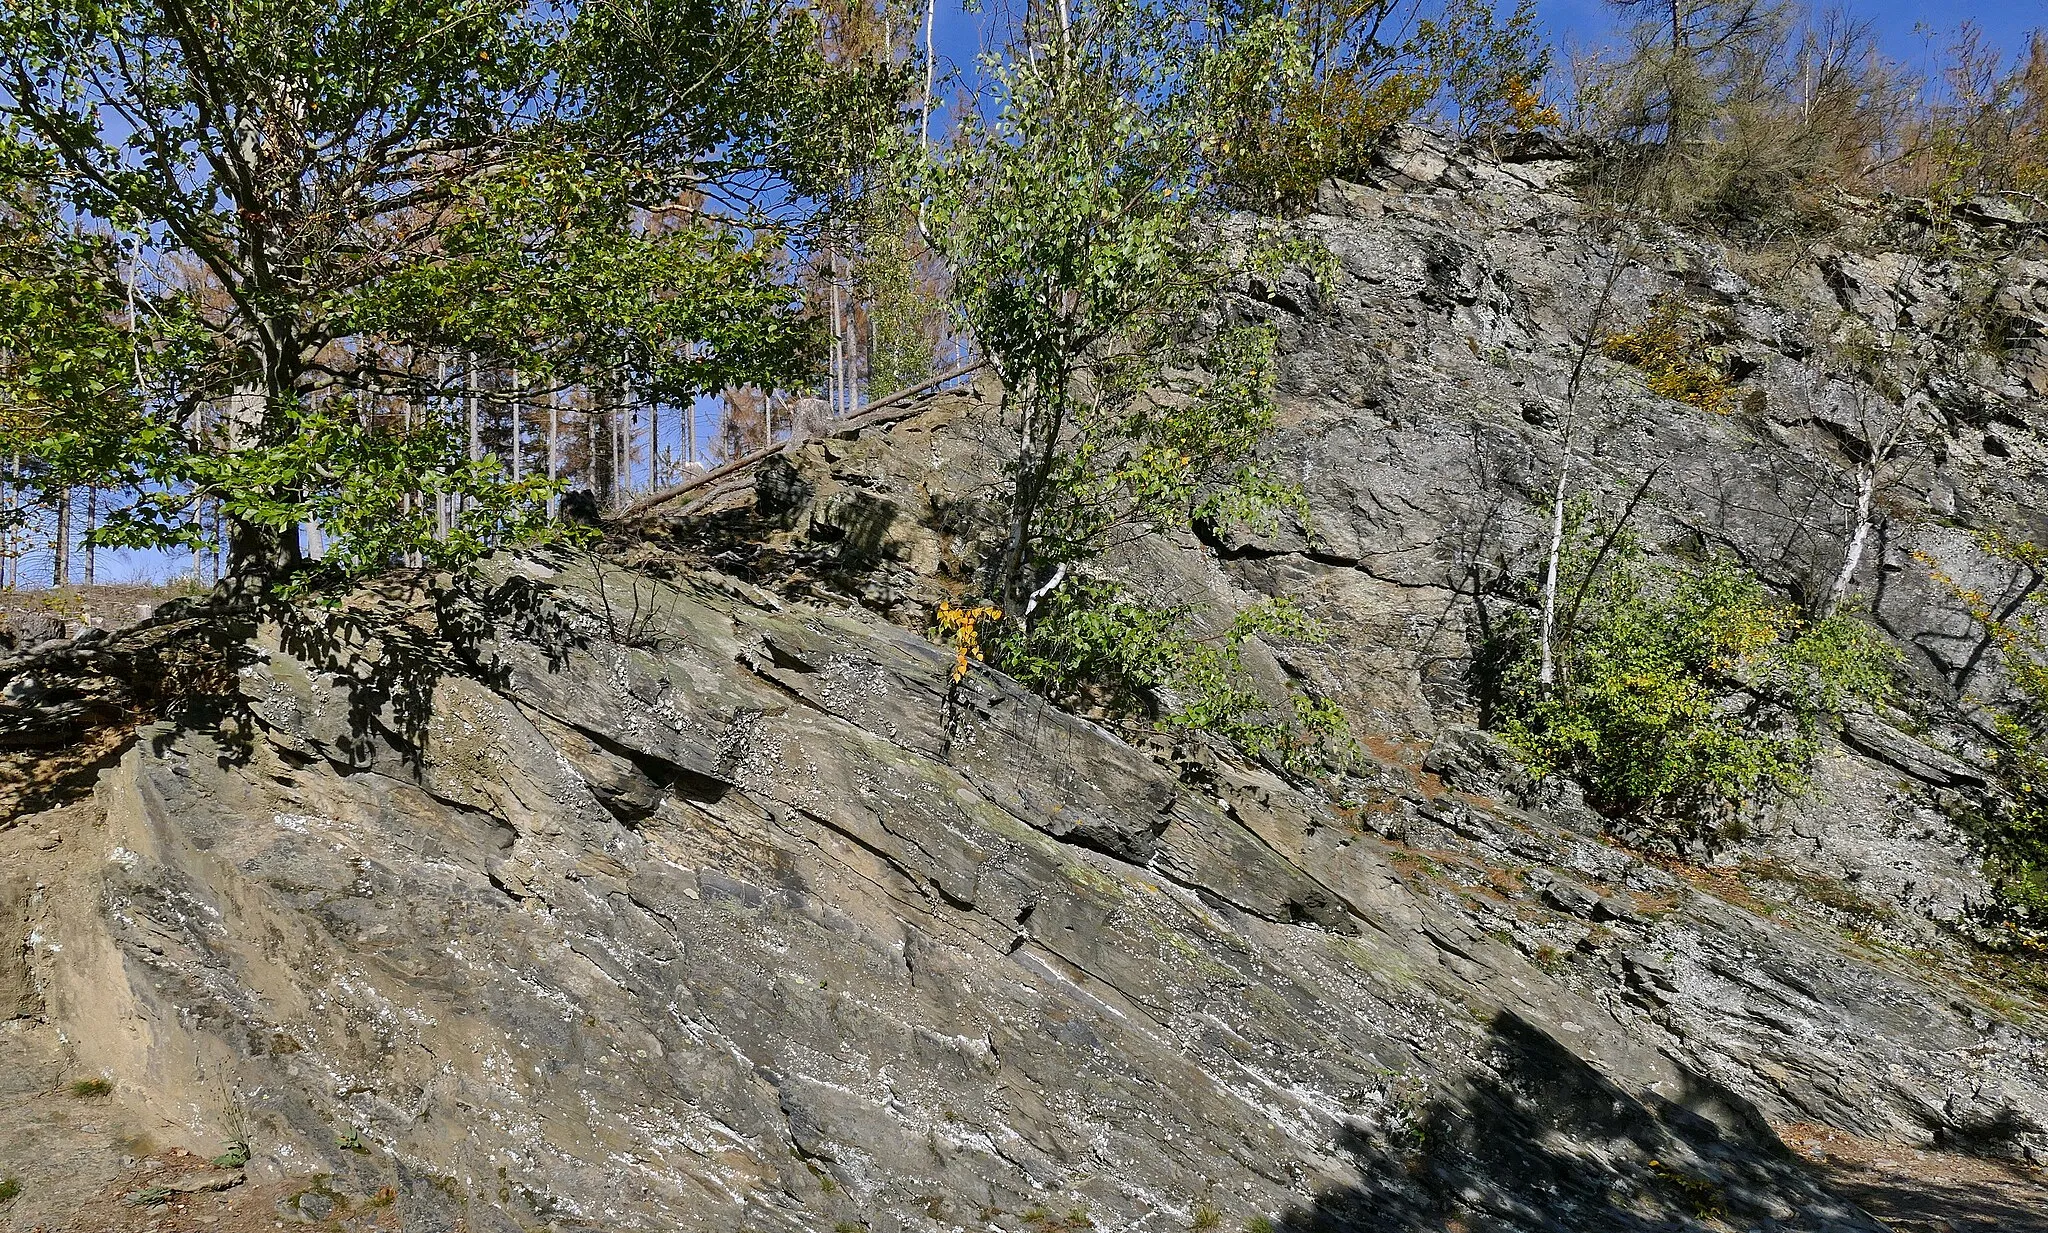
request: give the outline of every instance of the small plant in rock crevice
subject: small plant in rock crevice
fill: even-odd
[[[1601,349],[1609,358],[1622,360],[1643,371],[1649,389],[1657,395],[1709,411],[1726,412],[1735,405],[1735,386],[1717,366],[1699,358],[1705,344],[1700,332],[1685,321],[1677,302],[1665,297],[1653,303],[1644,320],[1633,329],[1618,332],[1605,339]]]
[[[594,578],[593,590],[599,602],[597,615],[606,638],[618,646],[660,652],[670,649],[674,643],[662,630],[663,621],[673,612],[673,604],[664,601],[662,593],[663,584],[634,572],[617,570],[609,567],[599,552],[592,550],[584,556]],[[611,593],[622,571],[628,592],[626,605],[615,603]]]
[[[1023,1213],[1022,1220],[1033,1233],[1079,1233],[1097,1227],[1085,1208],[1077,1207],[1070,1209],[1063,1217],[1042,1206],[1035,1206]]]
[[[992,605],[958,607],[949,602],[942,602],[935,615],[940,636],[952,640],[956,650],[956,658],[949,677],[955,685],[966,678],[973,662],[984,662],[980,634],[981,624],[999,621],[1002,615],[1001,610]]]
[[[1726,1214],[1725,1196],[1721,1187],[1711,1180],[1657,1159],[1647,1161],[1647,1166],[1662,1185],[1677,1195],[1691,1214],[1703,1220],[1720,1218]]]
[[[96,1098],[108,1096],[113,1090],[113,1082],[102,1075],[78,1080],[72,1083],[69,1090],[73,1096],[81,1098]]]

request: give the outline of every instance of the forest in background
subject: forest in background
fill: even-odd
[[[947,189],[1019,197],[971,147],[1027,140],[1033,116],[985,122],[1008,104],[1142,114],[1179,127],[1173,164],[1114,193],[1196,199],[1158,214],[1186,227],[1202,211],[1299,212],[1325,180],[1359,170],[1392,127],[1412,121],[1476,139],[1542,127],[1632,150],[1632,192],[1671,212],[1768,240],[1812,224],[1799,203],[1833,189],[1961,201],[1992,191],[2031,202],[2040,185],[2047,58],[2038,40],[2015,56],[1965,27],[1932,77],[1908,75],[1853,16],[1748,0],[1615,4],[1615,50],[1564,57],[1542,41],[1530,3],[1504,12],[1478,0],[1051,8],[985,18],[998,52],[966,74],[938,72],[934,5],[636,3],[541,10],[496,1],[424,6],[333,0],[324,5],[10,3],[0,17],[17,51],[0,86],[8,208],[0,243],[0,586],[92,584],[103,545],[162,551],[209,585],[240,556],[335,557],[347,572],[459,558],[549,533],[565,490],[586,489],[607,509],[984,354],[957,282],[972,215],[934,211]],[[1093,23],[1138,33],[1151,70],[1118,79],[1127,99],[1020,99],[1008,74]],[[1102,158],[1071,177],[1123,174]]]

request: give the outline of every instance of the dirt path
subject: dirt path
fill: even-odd
[[[1831,1187],[1902,1233],[2048,1233],[2048,1172],[2007,1162],[1870,1142],[1818,1126],[1793,1126],[1783,1132],[1785,1142],[1824,1173]]]

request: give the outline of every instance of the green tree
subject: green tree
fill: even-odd
[[[929,176],[931,231],[951,270],[959,316],[1004,383],[1004,416],[1014,434],[1014,461],[1005,497],[1007,530],[990,588],[1010,621],[1024,619],[1067,567],[1100,554],[1120,529],[1155,528],[1284,502],[1284,491],[1264,478],[1251,453],[1270,425],[1270,333],[1256,327],[1191,329],[1213,306],[1232,269],[1197,229],[1208,222],[1204,139],[1213,131],[1198,86],[1214,61],[1190,25],[1169,8],[1112,0],[1078,9],[1040,47],[986,67],[994,92],[984,116],[971,114]],[[1170,369],[1208,373],[1180,395],[1163,390]]]
[[[777,273],[774,226],[748,200],[801,201],[832,145],[888,101],[860,73],[823,64],[808,16],[773,1],[639,0],[534,7],[510,0],[5,0],[0,31],[10,49],[0,94],[24,194],[102,241],[94,278],[123,286],[121,365],[137,385],[94,379],[144,424],[113,451],[147,496],[111,520],[108,536],[161,545],[197,536],[197,503],[212,499],[228,513],[236,576],[267,579],[296,563],[298,522],[321,515],[353,523],[364,568],[406,543],[444,557],[531,531],[538,486],[516,486],[464,458],[432,415],[390,416],[394,399],[420,406],[454,392],[423,357],[460,350],[571,382],[628,380],[673,398],[742,381],[770,384],[801,362],[807,329]],[[461,492],[475,511],[476,544],[439,543],[408,492],[417,487]],[[50,365],[26,318],[15,319],[18,368]],[[45,454],[50,442],[28,434],[14,444]]]
[[[137,352],[126,324],[126,296],[105,238],[83,235],[67,227],[21,178],[0,186],[0,198],[10,205],[0,212],[0,446],[24,471],[9,482],[53,494],[119,471],[118,444],[142,428]],[[10,532],[27,516],[24,507],[0,508],[0,533]]]
[[[1443,117],[1459,135],[1524,131],[1560,123],[1559,114],[1542,101],[1542,89],[1550,71],[1551,53],[1537,32],[1535,0],[1520,0],[1505,15],[1487,0],[1448,0],[1439,16],[1419,22],[1414,46],[1428,68],[1429,79],[1440,84]]]
[[[1157,596],[1138,596],[1096,562],[1131,539],[1233,520],[1268,522],[1302,506],[1299,493],[1262,469],[1256,451],[1273,426],[1273,330],[1232,320],[1223,294],[1236,272],[1314,256],[1246,237],[1223,226],[1207,151],[1227,122],[1212,86],[1240,49],[1214,46],[1184,13],[1161,5],[1109,0],[1065,10],[1063,23],[1035,28],[1036,43],[1006,61],[986,63],[993,95],[929,172],[928,215],[935,244],[949,262],[960,320],[1000,376],[1013,457],[1001,498],[1007,526],[987,579],[999,615],[987,643],[993,662],[1061,702],[1153,716],[1228,737],[1249,750],[1289,758],[1342,732],[1336,708],[1309,698],[1272,703],[1245,684],[1240,653],[1251,636],[1301,637],[1309,628],[1289,606],[1255,608],[1228,620],[1212,638],[1195,632],[1207,615]]]

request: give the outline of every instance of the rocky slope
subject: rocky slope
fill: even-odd
[[[1265,648],[1254,669],[1303,679],[1343,703],[1371,756],[1332,797],[1201,743],[1165,741],[1052,710],[986,671],[952,682],[950,655],[919,634],[936,599],[970,590],[999,439],[987,387],[943,394],[678,498],[602,552],[494,560],[475,583],[408,578],[242,630],[180,608],[124,633],[8,660],[0,712],[17,806],[0,828],[0,1176],[20,1182],[0,1219],[24,1229],[328,1226],[433,1229],[1825,1230],[2042,1228],[2048,1137],[2042,977],[1967,940],[1987,888],[1944,806],[1983,780],[1953,701],[1972,692],[1970,631],[1911,554],[1994,583],[1962,523],[1993,506],[2038,507],[2028,306],[2048,298],[2022,229],[1985,221],[1964,256],[1904,256],[1873,240],[1746,272],[1700,238],[1655,233],[1635,251],[1622,302],[1671,293],[1719,309],[1721,355],[1761,397],[1731,416],[1652,398],[1628,366],[1598,361],[1581,463],[1617,499],[1655,468],[1644,526],[1673,552],[1704,540],[1742,553],[1788,589],[1807,585],[1839,548],[1830,403],[1803,393],[1793,319],[1818,304],[1899,320],[1940,357],[1941,445],[1915,456],[1861,584],[1881,623],[1915,652],[1915,713],[1860,714],[1826,755],[1813,791],[1731,833],[1659,850],[1522,776],[1476,731],[1471,668],[1494,579],[1524,567],[1559,450],[1557,418],[1585,284],[1605,252],[1578,222],[1563,149],[1481,158],[1412,139],[1308,221],[1341,265],[1327,295],[1298,274],[1246,287],[1236,308],[1282,327],[1284,424],[1275,455],[1311,496],[1312,524],[1263,538],[1149,543],[1116,561],[1141,586],[1224,610],[1284,589],[1329,619],[1328,643]],[[2010,346],[1979,358],[1957,342],[1986,267]]]

